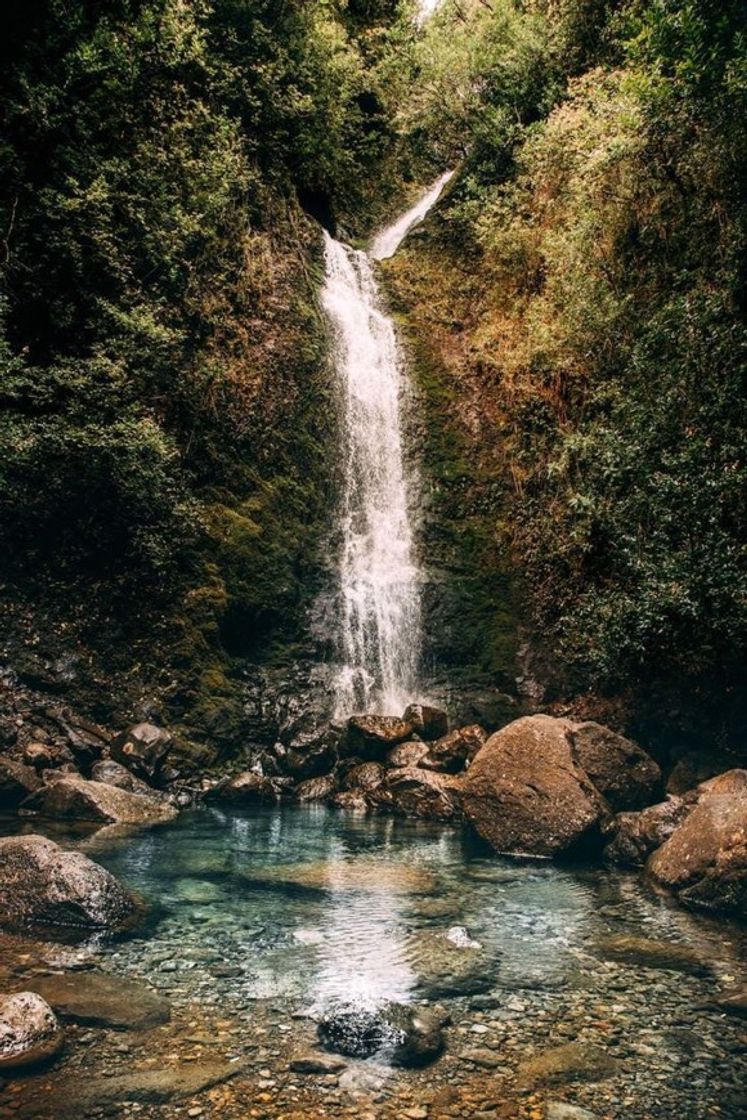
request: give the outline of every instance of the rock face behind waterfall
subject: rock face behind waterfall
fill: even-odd
[[[99,930],[116,931],[129,927],[136,921],[141,909],[136,899],[126,891],[110,873],[81,853],[65,851],[52,841],[40,836],[34,835],[0,839],[0,927],[16,930],[38,927],[57,927],[85,931]]]

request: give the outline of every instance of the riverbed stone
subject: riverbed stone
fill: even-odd
[[[9,995],[0,995],[0,1072],[30,1067],[50,1059],[61,1050],[64,1039],[63,1033],[51,1008],[37,992],[23,991]]]
[[[321,1074],[325,1075],[337,1073],[346,1068],[347,1063],[343,1059],[330,1054],[318,1052],[309,1052],[297,1055],[290,1060],[289,1069],[294,1072],[306,1074]]]
[[[566,852],[593,838],[598,842],[601,823],[609,819],[608,807],[585,773],[575,761],[570,721],[543,715],[535,715],[516,720],[489,738],[477,754],[463,780],[462,802],[466,815],[481,836],[500,852],[553,856]]]
[[[328,800],[337,789],[336,779],[333,773],[321,776],[307,779],[299,783],[293,791],[293,796],[296,801],[301,803]]]
[[[385,777],[385,769],[381,763],[370,761],[357,764],[348,771],[343,782],[347,790],[363,791],[369,791],[379,786]]]
[[[111,759],[101,759],[93,764],[91,771],[91,777],[94,781],[122,789],[145,796],[153,796],[153,789],[145,782],[121,764]]]
[[[0,926],[11,929],[22,929],[30,927],[62,927],[71,930],[119,930],[129,927],[137,920],[142,908],[134,897],[121,886],[114,876],[81,853],[65,851],[52,841],[37,835],[4,838],[0,840]]]
[[[96,971],[85,971],[72,974],[58,974],[34,977],[34,987],[60,1018],[90,1026],[126,1030],[145,1030],[170,1021],[170,1007],[168,1001],[138,981]]]
[[[140,825],[162,823],[175,819],[178,813],[172,806],[150,796],[146,796],[100,782],[66,775],[50,784],[45,785],[23,803],[24,811],[38,813],[46,817],[56,819],[96,821],[104,823]]]
[[[614,810],[619,811],[640,809],[652,802],[661,784],[661,772],[657,763],[636,743],[593,721],[571,724],[570,735],[575,760]]]
[[[388,750],[411,737],[414,731],[412,724],[398,717],[388,716],[360,715],[352,717],[348,720],[346,738],[348,753],[359,756],[365,760],[383,761]]]
[[[649,859],[647,867],[655,881],[675,893],[682,902],[694,908],[743,914],[747,911],[747,770],[735,769],[712,779],[698,787],[696,805],[670,837]]]

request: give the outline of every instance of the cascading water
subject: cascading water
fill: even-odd
[[[325,235],[326,281],[321,299],[334,329],[334,358],[341,409],[343,467],[339,607],[341,665],[335,684],[336,715],[343,716],[358,711],[397,713],[416,697],[421,646],[421,614],[419,580],[409,508],[411,490],[402,449],[402,399],[408,385],[392,321],[383,311],[370,257]],[[371,256],[378,258],[391,256],[411,227],[423,218],[438,196],[449,176],[442,176],[407,214],[375,238]]]

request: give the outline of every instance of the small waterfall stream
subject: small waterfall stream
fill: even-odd
[[[339,565],[339,640],[341,665],[335,684],[335,712],[340,717],[355,711],[398,713],[417,695],[422,636],[419,578],[410,513],[412,486],[406,471],[402,443],[402,401],[407,388],[406,374],[392,322],[383,309],[371,261],[391,256],[409,231],[434,204],[450,175],[443,175],[409,211],[375,238],[370,256],[337,241],[325,233],[326,280],[321,300],[333,327],[336,382],[341,404],[343,483],[340,510],[341,543]]]

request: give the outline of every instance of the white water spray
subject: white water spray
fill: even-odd
[[[345,716],[357,711],[397,714],[416,697],[422,640],[419,577],[409,511],[410,491],[402,449],[402,400],[408,386],[392,321],[383,311],[369,256],[325,235],[326,278],[322,300],[334,330],[334,359],[341,410],[343,473],[341,508],[341,550],[339,566],[339,619],[341,667],[335,683],[336,715]],[[423,218],[438,196],[449,176],[443,176],[405,216],[374,239],[373,256],[391,256],[411,227]]]

